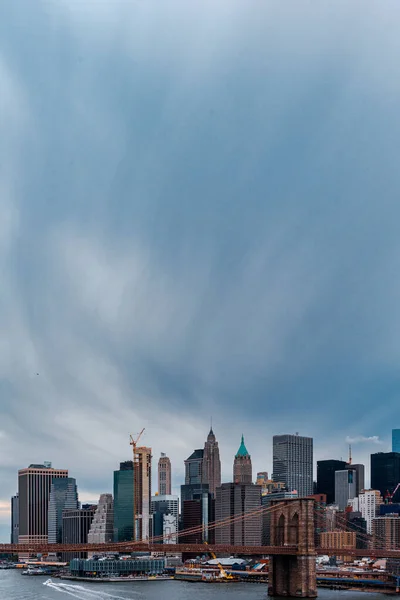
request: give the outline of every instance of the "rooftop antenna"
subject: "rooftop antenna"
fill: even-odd
[[[349,457],[348,464],[351,465],[352,463],[351,447],[351,444],[349,444]]]

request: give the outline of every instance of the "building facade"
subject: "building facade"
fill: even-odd
[[[114,472],[113,490],[114,500],[114,541],[117,542],[129,541],[133,540],[134,506],[134,478],[133,461],[120,462],[120,469]]]
[[[324,493],[327,497],[327,504],[332,504],[335,500],[335,472],[345,470],[346,466],[346,462],[345,461],[330,459],[332,460],[325,460],[317,461],[317,493]]]
[[[151,482],[151,471],[152,449],[147,447],[138,447],[136,450],[138,461],[133,475],[138,478],[134,485],[134,511],[135,515],[134,524],[134,541],[141,541],[148,540],[151,534],[150,527]]]
[[[212,429],[211,428],[204,446],[203,454],[202,475],[202,482],[209,485],[209,490],[213,498],[215,497],[215,489],[221,485],[221,463],[218,443]]]
[[[251,457],[246,448],[244,441],[244,436],[242,435],[241,439],[241,443],[239,448],[235,456],[233,466],[233,482],[237,484],[252,484],[252,466]]]
[[[62,514],[62,544],[86,544],[88,541],[88,535],[97,507],[94,505],[85,505],[81,508],[64,510]],[[74,558],[87,558],[87,553],[63,553],[63,560],[68,562]]]
[[[23,544],[48,543],[48,512],[51,485],[54,479],[68,478],[68,470],[52,468],[51,463],[44,464],[32,464],[27,468],[19,470],[18,475],[19,519],[19,543]]]
[[[261,492],[260,486],[254,484],[232,483],[224,483],[216,490],[215,511],[215,519],[216,523],[221,522],[234,517],[238,518],[216,528],[215,535],[215,543],[242,546],[253,546],[261,545],[262,535],[262,521],[261,510],[257,513],[257,509],[261,509]],[[247,518],[239,518],[251,513]]]
[[[362,464],[357,464],[349,463],[346,465],[346,469],[350,469],[354,471],[356,471],[356,496],[358,496],[359,495],[361,491],[365,489],[365,466]]]
[[[170,514],[174,515],[178,520],[179,516],[179,497],[175,495],[156,495],[151,497],[151,514],[156,512],[160,512],[166,514]]]
[[[19,534],[19,498],[18,493],[11,498],[11,531],[10,542],[13,544],[18,544]]]
[[[356,533],[354,531],[350,532],[345,531],[341,530],[335,530],[337,531],[323,532],[320,535],[320,543],[322,548],[327,549],[336,548],[340,550],[343,550],[343,554],[339,554],[337,555],[343,557],[343,560],[351,560],[351,556],[346,555],[346,550],[352,550],[356,549],[357,545]]]
[[[367,533],[372,535],[372,525],[373,519],[379,516],[379,510],[380,506],[383,502],[382,496],[378,490],[363,490],[360,494],[358,498],[358,509],[365,520],[367,525]]]
[[[204,451],[201,449],[197,449],[184,461],[185,467],[185,485],[198,485],[203,483],[202,472]]]
[[[400,429],[392,429],[392,452],[399,453],[400,453]]]
[[[301,436],[297,435],[279,435],[273,437],[273,477],[274,481],[281,481],[285,483],[287,491],[297,491],[300,498],[313,495],[313,438]]]
[[[92,544],[112,542],[114,537],[114,521],[113,498],[111,494],[101,494],[88,534],[88,543]]]
[[[393,492],[400,480],[400,453],[394,452],[371,454],[371,489],[379,490],[382,496],[385,497],[387,492]]]
[[[167,457],[165,453],[161,453],[158,463],[158,491],[159,495],[171,495],[171,463],[169,457]]]
[[[192,544],[207,542],[208,543],[214,543],[214,530],[210,530],[210,524],[214,522],[215,518],[215,501],[212,496],[208,491],[194,490],[190,499],[182,501],[182,527],[183,531],[179,535],[179,541],[183,543]],[[196,527],[196,531],[191,531],[187,534],[184,533],[185,530],[192,530]]]
[[[373,547],[379,549],[399,549],[400,545],[400,517],[397,515],[388,515],[381,517],[376,517],[372,522]]]
[[[356,471],[349,469],[344,470],[335,472],[335,503],[339,508],[343,512],[348,505],[348,501],[356,497],[356,482],[357,476]]]
[[[62,517],[64,510],[73,509],[78,509],[79,505],[76,481],[74,478],[59,478],[52,481],[50,490],[48,514],[48,544],[62,543],[62,526],[63,522]]]

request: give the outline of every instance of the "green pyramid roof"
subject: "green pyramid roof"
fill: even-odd
[[[244,443],[244,437],[242,434],[241,440],[241,444],[236,455],[237,456],[249,456],[249,454]]]

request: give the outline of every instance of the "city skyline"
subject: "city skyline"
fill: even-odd
[[[77,480],[82,501],[93,501],[112,490],[112,474],[122,461],[132,460],[128,434],[147,429],[142,443],[152,447],[155,458],[165,451],[172,462],[172,492],[176,494],[183,479],[183,461],[194,449],[203,447],[211,415],[221,454],[222,481],[231,481],[232,460],[243,432],[254,470],[272,472],[272,436],[297,432],[314,439],[314,478],[316,460],[347,458],[350,438],[354,463],[369,465],[370,452],[391,449],[391,427],[398,427],[398,358],[400,354],[397,266],[400,253],[397,155],[398,151],[400,85],[397,75],[399,3],[389,0],[375,9],[338,0],[334,11],[326,5],[292,5],[290,13],[280,3],[227,0],[193,6],[180,0],[157,5],[111,0],[100,2],[45,2],[24,2],[23,20],[18,2],[1,3],[0,10],[0,58],[1,118],[0,133],[0,333],[0,539],[9,540],[10,499],[17,491],[16,470],[48,460]]]
[[[80,477],[79,480],[68,466],[68,471],[77,481],[79,489],[79,500],[82,504],[91,503],[97,503],[100,495],[105,494],[113,493],[113,471],[118,470],[120,461],[108,474],[108,476],[104,475],[104,479],[105,485],[92,493],[87,491],[85,484],[85,479]],[[237,445],[233,442],[229,447],[236,448],[231,457],[227,457],[223,447],[219,444],[221,456],[227,459],[221,458],[221,473],[222,471],[221,483],[228,483],[233,481],[232,471],[232,467],[237,450]],[[177,465],[171,460],[172,488],[172,494],[180,496],[180,486],[185,482],[184,469],[183,465],[186,458],[182,456]],[[257,472],[267,470],[272,475],[273,471],[272,466],[272,445],[273,439],[271,438],[270,443],[271,447],[270,454],[270,464],[266,465],[259,457],[252,457],[253,469],[253,483],[255,483]],[[8,541],[10,536],[10,524],[11,516],[9,499],[4,511],[5,515],[3,529],[0,525],[0,541]],[[369,486],[370,458],[370,454],[378,452],[388,452],[392,449],[374,442],[370,452],[366,458],[365,469],[368,474],[368,479],[366,479],[366,490]],[[151,485],[154,490],[158,491],[157,457],[153,450],[153,460]],[[313,477],[315,482],[317,478],[317,472],[316,465],[318,453],[318,448],[315,448]],[[150,435],[152,430],[144,431],[143,444],[151,442]],[[349,447],[346,439],[344,446],[348,453]],[[262,465],[263,469],[255,468],[255,464]],[[207,425],[203,439],[207,439]],[[357,440],[351,440],[353,444],[357,444]],[[220,435],[216,434],[219,441],[221,439]],[[18,485],[17,487],[12,496],[18,491]],[[193,453],[195,449],[194,447],[189,454]],[[58,468],[53,462],[53,468]],[[201,434],[198,434],[199,439],[201,441]],[[131,451],[128,449],[127,457]],[[201,448],[203,444],[199,440]],[[357,457],[353,451],[353,457]],[[20,468],[25,469],[28,465]]]

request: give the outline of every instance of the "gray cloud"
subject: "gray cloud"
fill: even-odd
[[[379,439],[379,436],[370,436],[366,437],[366,436],[359,435],[359,436],[352,437],[348,436],[346,438],[346,443],[353,444],[366,443],[379,444],[383,444],[383,441]]]
[[[181,482],[184,456],[203,444],[211,414],[221,446],[225,478],[230,477],[232,459],[243,431],[256,469],[271,469],[271,434],[294,431],[316,436],[316,458],[331,458],[348,452],[343,440],[371,430],[385,441],[398,407],[399,316],[398,255],[398,117],[399,83],[395,68],[400,46],[396,28],[397,2],[376,8],[372,3],[335,3],[335,8],[294,6],[226,1],[196,6],[174,0],[168,4],[109,2],[61,2],[24,4],[24,22],[18,1],[0,9],[0,291],[0,461],[3,504],[16,489],[16,469],[46,459],[74,474],[85,498],[111,489],[113,469],[130,454],[128,433],[146,427],[145,443],[172,456],[175,487]],[[357,461],[369,461],[366,447],[357,446]]]

